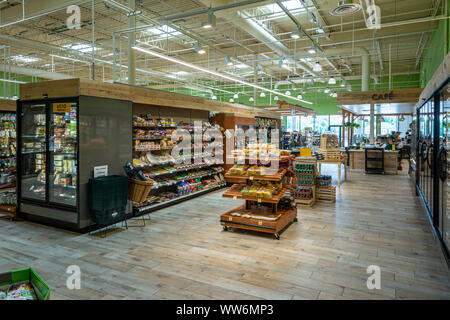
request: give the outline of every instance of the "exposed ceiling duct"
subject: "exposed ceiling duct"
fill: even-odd
[[[352,0],[346,0],[342,1],[338,1],[337,5],[338,6],[330,10],[330,14],[336,16],[345,16],[353,14],[361,10],[361,8],[360,4],[355,3],[354,4]]]

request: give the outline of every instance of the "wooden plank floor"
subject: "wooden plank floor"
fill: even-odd
[[[299,208],[299,222],[291,225],[281,236],[280,242],[271,236],[243,231],[222,231],[219,221],[219,214],[240,205],[243,201],[221,198],[222,190],[153,213],[146,227],[112,232],[105,238],[89,235],[81,235],[26,222],[10,222],[0,218],[0,272],[31,266],[45,279],[52,289],[52,299],[450,299],[450,280],[447,267],[441,259],[438,246],[434,241],[424,213],[414,195],[407,175],[390,176],[368,175],[352,172],[349,176],[350,180],[342,184],[335,204],[319,204],[312,208]],[[70,265],[79,265],[82,272],[82,290],[68,290],[66,286],[66,268]],[[368,290],[366,268],[370,265],[381,266],[381,290]],[[140,221],[132,221],[131,225],[140,225]]]

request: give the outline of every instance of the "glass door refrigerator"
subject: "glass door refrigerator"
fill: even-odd
[[[17,149],[17,160],[18,211],[21,218],[79,232],[88,232],[99,227],[91,219],[89,205],[89,180],[93,177],[96,167],[107,168],[107,175],[125,175],[123,166],[132,159],[132,102],[128,101],[98,97],[81,95],[76,97],[48,98],[18,101],[17,128],[18,132]],[[130,203],[127,207],[127,215],[132,215],[132,207]]]
[[[450,216],[448,211],[450,206],[449,187],[450,137],[450,78],[448,78],[431,96],[423,105],[418,108],[416,116],[418,121],[416,143],[416,170],[417,191],[422,200],[433,230],[441,246],[445,258],[450,267],[450,256],[449,252],[450,242]]]
[[[66,101],[29,102],[25,102],[20,105],[18,124],[19,130],[19,155],[20,159],[18,171],[20,184],[18,189],[20,198],[24,205],[39,205],[38,211],[49,211],[44,216],[75,224],[78,222],[77,212],[78,196],[78,104],[77,100],[64,100]]]
[[[449,164],[450,160],[450,91],[450,80],[448,80],[440,89],[438,93],[439,103],[440,125],[439,134],[440,132],[439,142],[440,144],[437,156],[439,191],[437,198],[439,205],[438,211],[439,209],[438,219],[436,219],[438,231],[440,233],[443,242],[447,249],[450,248],[450,214],[449,210],[450,206],[449,188],[450,180],[450,168]]]

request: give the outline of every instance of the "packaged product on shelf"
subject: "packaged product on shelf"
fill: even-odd
[[[258,176],[265,175],[266,173],[266,168],[263,166],[251,166],[247,171],[248,175],[253,175]]]
[[[229,170],[229,174],[234,175],[244,175],[246,172],[247,166],[243,165],[235,165]]]

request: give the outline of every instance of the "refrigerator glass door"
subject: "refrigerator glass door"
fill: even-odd
[[[450,206],[450,196],[449,192],[450,190],[449,186],[450,180],[450,140],[449,142],[450,134],[450,83],[448,83],[442,90],[440,94],[440,112],[442,117],[441,128],[441,153],[439,154],[440,166],[439,170],[440,172],[440,208],[439,227],[443,240],[448,247],[450,247],[450,214],[449,210]]]
[[[77,102],[61,102],[57,103],[49,103],[51,118],[49,140],[49,202],[57,204],[76,207],[77,203],[77,168],[78,141],[77,118]]]
[[[46,201],[46,104],[33,104],[25,103],[22,105],[21,132],[22,147],[21,160],[22,164],[21,169],[21,192],[23,198],[42,201]]]

